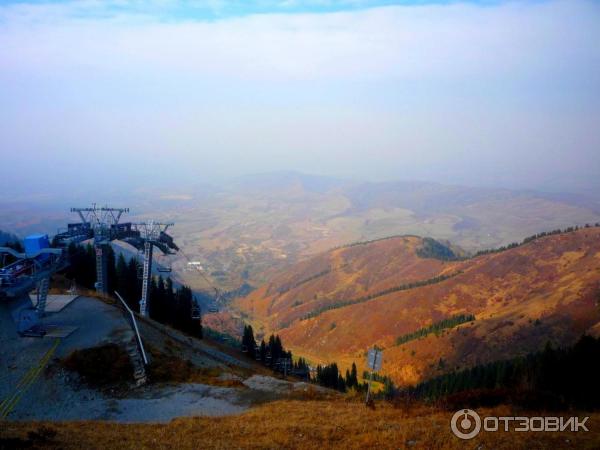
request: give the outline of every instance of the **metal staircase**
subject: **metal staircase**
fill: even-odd
[[[102,294],[107,295],[106,277],[107,271],[107,250],[108,244],[103,242],[95,245],[96,263],[96,282],[95,287],[98,292]]]
[[[142,297],[140,301],[140,314],[144,317],[148,315],[147,305],[147,301],[149,292],[150,284],[151,272],[151,265],[153,249],[153,243],[147,240],[144,244],[143,274],[142,289]]]
[[[137,340],[136,336],[132,333],[131,339],[128,340],[125,345],[125,348],[128,354],[134,370],[133,374],[136,386],[144,385],[147,381],[147,377],[145,369],[145,365],[143,359]]]
[[[134,369],[134,378],[137,386],[140,386],[146,383],[147,379],[145,368],[148,362],[143,343],[139,331],[134,313],[128,306],[119,293],[115,291],[116,295],[122,304],[128,317],[128,320],[131,326],[131,334],[128,334],[125,347]]]
[[[37,295],[37,302],[36,309],[38,314],[40,318],[44,316],[45,312],[47,299],[49,288],[50,281],[49,276],[41,279],[38,286]]]

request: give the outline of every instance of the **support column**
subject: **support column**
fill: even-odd
[[[108,244],[103,242],[94,244],[96,256],[96,280],[95,287],[97,291],[103,295],[108,295],[107,274],[107,248]]]
[[[152,262],[153,244],[147,240],[144,245],[143,275],[142,280],[142,297],[140,301],[140,314],[145,317],[148,315],[149,305],[148,305],[151,274]]]
[[[49,284],[50,280],[48,276],[40,280],[37,291],[37,304],[36,306],[37,312],[40,318],[44,316],[45,312],[46,303],[49,289]]]

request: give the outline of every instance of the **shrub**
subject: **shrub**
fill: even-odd
[[[95,386],[103,386],[127,382],[133,380],[133,368],[130,361],[129,356],[125,350],[117,344],[113,343],[75,351],[63,360],[64,367],[79,374],[88,384]]]

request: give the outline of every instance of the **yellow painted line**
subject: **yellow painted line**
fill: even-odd
[[[36,379],[49,361],[57,347],[60,341],[56,340],[53,346],[49,349],[36,366],[33,366],[22,379],[11,396],[10,396],[3,402],[3,406],[0,410],[0,418],[6,418],[14,408],[22,396],[28,388]]]
[[[21,387],[17,389],[13,395],[12,400],[6,407],[4,412],[2,413],[4,419],[11,412],[21,399],[22,395],[26,392],[28,388],[37,378],[46,365],[48,360],[44,358],[38,366],[34,367],[34,371],[29,374]]]
[[[5,410],[1,413],[5,418],[14,408],[22,396],[33,383],[48,363],[60,341],[56,340],[53,345],[46,353],[39,362],[38,365],[33,367],[23,378],[15,390],[12,396],[12,400],[5,406]]]
[[[53,355],[61,340],[57,338],[52,346],[44,355],[40,360],[37,365],[34,365],[23,377],[17,385],[13,393],[4,399],[2,403],[0,403],[0,419],[5,419],[13,410],[29,387],[31,386],[48,363]]]
[[[19,389],[24,383],[24,382],[30,375],[35,369],[35,365],[30,368],[19,382],[15,388],[15,391]],[[0,404],[0,416],[2,416],[2,412],[7,404],[9,403],[11,399],[14,394],[14,391],[13,394],[6,397]]]

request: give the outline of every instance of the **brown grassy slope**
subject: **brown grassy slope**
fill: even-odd
[[[266,329],[277,329],[297,319],[318,308],[340,300],[348,300],[357,298],[403,284],[454,272],[463,264],[417,257],[416,251],[421,245],[421,238],[410,236],[386,239],[370,243],[335,249],[321,254],[298,264],[275,277],[273,281],[261,287],[245,298],[238,300],[237,308],[244,311],[259,323],[266,322]]]
[[[227,311],[221,311],[215,312],[204,312],[202,316],[202,322],[203,326],[234,336],[241,336],[245,322],[239,316]]]
[[[578,416],[591,416],[586,425],[590,432],[521,433],[517,432],[482,432],[471,441],[462,441],[452,435],[449,425],[452,413],[423,408],[406,411],[384,404],[378,404],[374,412],[358,402],[330,401],[280,401],[255,408],[241,415],[225,417],[177,419],[168,424],[121,424],[100,422],[40,423],[0,422],[0,446],[15,447],[33,437],[36,448],[87,449],[103,448],[118,449],[161,448],[243,449],[288,448],[316,449],[415,448],[440,449],[484,448],[517,449],[598,448],[600,444],[600,415],[584,413]],[[521,411],[512,411],[505,406],[490,410],[477,410],[483,416],[535,416],[540,414],[525,414]]]
[[[365,349],[375,344],[386,348],[383,373],[390,374],[399,384],[412,383],[449,369],[523,354],[540,349],[549,340],[568,345],[600,320],[600,313],[597,303],[600,286],[600,228],[589,228],[570,233],[546,237],[514,249],[457,263],[444,263],[434,260],[424,260],[426,265],[420,265],[402,239],[383,241],[351,249],[360,253],[353,256],[365,267],[358,277],[348,274],[346,287],[341,276],[326,285],[319,279],[300,285],[291,296],[287,293],[279,296],[266,286],[238,304],[261,322],[270,326],[282,336],[283,342],[297,354],[303,355],[316,362],[337,361],[345,368],[354,360],[361,366]],[[292,298],[306,300],[311,306],[318,303],[309,301],[315,291],[328,292],[365,289],[359,280],[370,280],[369,286],[386,283],[394,276],[382,277],[381,273],[400,274],[394,281],[411,277],[422,279],[428,277],[435,271],[449,273],[459,269],[464,273],[443,282],[405,291],[392,293],[363,303],[327,311],[312,319],[292,321],[288,327],[278,329],[277,325],[293,317]],[[476,314],[476,322],[399,346],[394,346],[395,338],[452,315],[465,313]],[[387,246],[387,253],[371,252],[371,245]],[[399,246],[396,259],[388,259],[394,246]],[[332,259],[340,252],[336,250],[319,258]],[[438,369],[439,358],[444,358],[444,367]],[[418,271],[424,266],[428,272],[420,276]],[[407,273],[405,267],[407,260],[411,271]],[[298,278],[304,275],[287,275]]]

